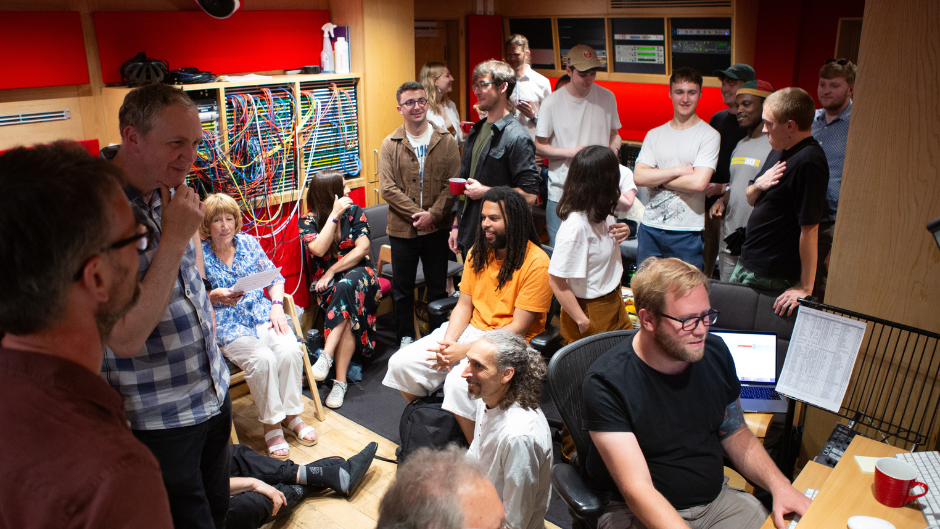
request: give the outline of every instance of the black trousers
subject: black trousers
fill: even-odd
[[[261,455],[243,445],[231,445],[230,450],[230,459],[231,477],[248,477],[257,479],[274,487],[285,495],[287,503],[279,509],[276,519],[281,519],[289,516],[293,509],[303,498],[298,488],[289,486],[296,483],[298,465],[289,460],[283,461]],[[226,523],[226,529],[256,529],[272,520],[271,514],[273,507],[273,501],[258,492],[247,492],[231,497]],[[342,464],[344,460],[338,457],[331,457],[316,461],[311,465],[323,467]]]
[[[168,494],[174,526],[178,528],[224,528],[226,514],[229,507],[229,457],[228,450],[232,421],[230,396],[226,395],[219,414],[197,425],[161,430],[133,430],[134,436],[149,448],[160,464],[163,480]]]
[[[423,264],[428,303],[446,297],[446,285],[449,249],[447,243],[449,235],[448,230],[439,230],[434,233],[409,239],[390,236],[392,259],[394,273],[392,291],[399,338],[409,336],[414,338],[414,290],[419,258]],[[442,317],[429,316],[431,330],[438,327],[447,319]]]

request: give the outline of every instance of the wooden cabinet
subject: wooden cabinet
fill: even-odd
[[[365,180],[367,205],[375,205],[381,201],[378,186],[378,153],[384,138],[403,123],[402,116],[397,112],[395,94],[399,86],[408,80],[415,80],[414,63],[415,50],[414,29],[414,0],[333,0],[330,7],[332,23],[351,27],[351,65],[353,70],[363,72],[360,93],[360,120],[362,139],[363,176]]]

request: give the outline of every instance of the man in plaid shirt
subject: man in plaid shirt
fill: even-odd
[[[185,93],[165,85],[148,85],[129,92],[119,112],[122,145],[103,149],[101,155],[123,169],[127,178],[124,189],[136,217],[155,230],[153,244],[145,251],[139,252],[139,273],[141,277],[142,300],[114,327],[105,355],[101,377],[124,396],[126,415],[135,436],[149,447],[160,463],[175,527],[223,528],[229,499],[228,439],[231,426],[231,402],[228,395],[229,373],[215,341],[212,309],[196,263],[202,263],[193,238],[205,212],[197,194],[184,183],[195,160],[197,147],[202,140],[202,130],[195,105]]]

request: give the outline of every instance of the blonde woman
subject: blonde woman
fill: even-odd
[[[465,138],[460,126],[460,116],[454,102],[450,100],[449,95],[453,88],[454,79],[445,64],[438,62],[428,62],[422,68],[419,75],[419,82],[424,86],[427,98],[429,102],[427,114],[428,121],[452,133],[461,148]]]

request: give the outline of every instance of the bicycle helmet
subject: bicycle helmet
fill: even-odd
[[[125,62],[121,67],[120,71],[123,82],[130,87],[136,87],[151,84],[156,84],[162,82],[168,71],[168,63],[164,60],[147,58],[145,52],[140,52],[134,57]]]

